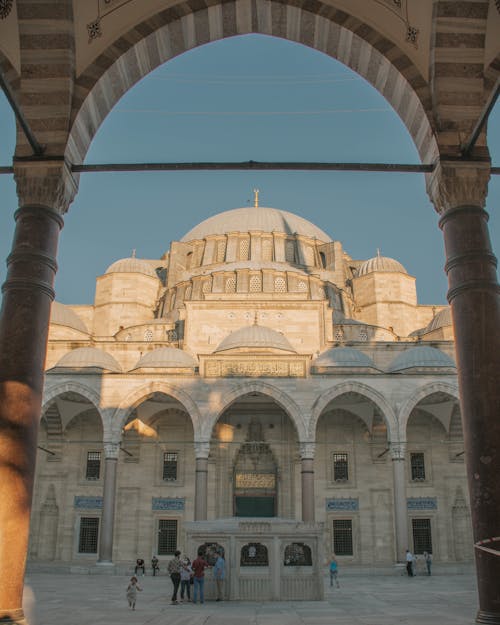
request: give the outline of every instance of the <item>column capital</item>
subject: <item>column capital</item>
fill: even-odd
[[[195,458],[203,458],[208,459],[210,451],[210,441],[194,441],[195,453]]]
[[[315,453],[316,444],[313,442],[299,442],[299,451],[301,460],[308,459],[314,459]]]
[[[117,459],[119,454],[120,447],[120,443],[108,442],[104,442],[104,448],[105,458],[108,459]]]
[[[406,449],[407,445],[406,442],[390,442],[389,447],[392,461],[405,461]]]
[[[491,169],[491,163],[487,161],[446,160],[444,158],[438,161],[433,172],[426,175],[426,185],[428,194],[436,210],[440,214],[458,206],[471,205],[483,208],[486,200]]]
[[[77,192],[78,186],[78,179],[71,171],[69,164],[63,159],[14,159],[14,174],[20,206],[39,205],[50,207],[60,214],[66,213]]]

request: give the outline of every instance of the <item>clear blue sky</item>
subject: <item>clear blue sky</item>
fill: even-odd
[[[119,101],[96,135],[85,162],[293,160],[419,163],[413,142],[396,113],[374,88],[341,64],[320,53],[300,45],[269,37],[251,35],[208,44],[170,61],[144,79]],[[260,188],[260,205],[288,210],[304,216],[330,234],[354,259],[370,259],[380,247],[381,254],[398,259],[416,279],[420,304],[445,304],[446,284],[442,235],[437,225],[438,219],[426,194],[423,174],[318,172],[251,172],[82,173],[79,193],[67,216],[59,248],[59,271],[56,283],[57,300],[67,304],[92,304],[96,279],[111,263],[136,251],[138,257],[159,258],[168,248],[171,241],[180,239],[189,229],[212,214],[251,203],[253,187]],[[5,280],[5,259],[10,251],[17,200],[12,176],[0,176],[1,195],[0,232],[0,281]],[[14,117],[0,94],[0,164],[11,164],[14,147]],[[486,207],[490,214],[490,231],[495,253],[500,255],[500,176],[493,176]],[[500,166],[500,105],[496,105],[488,126],[493,163]]]

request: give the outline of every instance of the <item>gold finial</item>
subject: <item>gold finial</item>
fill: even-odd
[[[253,189],[254,195],[254,207],[257,208],[259,207],[259,189]]]
[[[136,256],[136,250],[135,247],[132,251],[132,256],[130,257],[135,258]]]
[[[377,248],[377,256],[379,259],[381,255],[380,252],[380,248]]]

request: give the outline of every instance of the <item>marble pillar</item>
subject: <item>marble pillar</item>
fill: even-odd
[[[195,455],[196,459],[195,472],[195,499],[194,520],[207,520],[207,515],[208,461],[210,446],[210,442],[195,442]]]
[[[25,162],[15,164],[15,176],[20,207],[15,216],[16,226],[11,253],[7,259],[8,271],[6,281],[2,287],[3,299],[0,315],[0,459],[0,575],[3,581],[0,587],[0,619],[2,623],[23,623],[22,600],[36,455],[38,428],[40,419],[46,349],[51,303],[54,298],[54,280],[57,269],[56,257],[59,234],[63,224],[62,217],[74,195],[76,186],[64,163],[51,161]]]
[[[409,548],[408,543],[408,521],[407,506],[406,485],[405,462],[406,443],[390,443],[390,452],[392,461],[393,473],[394,516],[395,522],[396,556],[397,563],[405,562],[406,558],[406,550]]]
[[[314,464],[315,444],[309,442],[300,444],[301,470],[302,516],[302,521],[306,523],[313,523],[315,519],[314,475]]]
[[[448,297],[451,307],[454,330],[458,377],[474,540],[479,600],[478,623],[500,625],[500,541],[486,545],[481,542],[499,536],[500,519],[500,292],[496,270],[497,262],[491,247],[488,226],[488,215],[484,209],[490,170],[489,162],[465,162],[441,161],[428,182],[429,193],[441,217],[439,225],[443,232],[446,255],[446,270],[449,286]]]
[[[120,447],[118,443],[104,443],[105,461],[102,514],[100,528],[98,564],[112,564],[113,539],[116,495],[116,483],[118,456]]]

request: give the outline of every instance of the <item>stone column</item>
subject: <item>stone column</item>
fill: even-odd
[[[406,550],[408,548],[408,523],[405,470],[405,461],[406,443],[390,443],[390,451],[392,460],[393,472],[394,515],[395,519],[396,557],[396,562],[405,562]]]
[[[488,216],[484,209],[491,164],[487,162],[465,162],[441,161],[428,180],[428,190],[436,208],[441,215],[440,226],[443,232],[446,254],[446,270],[449,284],[448,299],[451,306],[455,337],[457,367],[474,540],[479,599],[478,623],[500,625],[500,540],[486,546],[480,542],[499,536],[500,515],[500,292],[496,272],[496,259],[492,251],[487,224]],[[487,546],[494,551],[485,550]]]
[[[15,174],[20,209],[15,213],[16,226],[11,253],[7,259],[8,271],[6,281],[3,286],[3,300],[0,315],[0,573],[3,582],[0,586],[0,619],[2,623],[23,623],[24,619],[21,609],[27,551],[38,429],[40,419],[46,349],[51,302],[54,298],[53,284],[57,268],[56,257],[59,233],[63,225],[62,217],[74,195],[76,186],[63,162],[44,161],[15,163]]]
[[[306,523],[313,523],[315,520],[315,507],[314,484],[314,464],[315,444],[309,442],[305,443],[300,443],[301,469],[302,504],[302,521]]]
[[[207,520],[207,498],[208,476],[208,459],[210,448],[210,442],[195,442],[195,454],[196,458],[195,479],[195,499],[194,520]]]
[[[116,492],[117,463],[120,447],[118,443],[109,443],[104,443],[105,461],[102,515],[100,529],[98,564],[112,564],[114,523]]]

